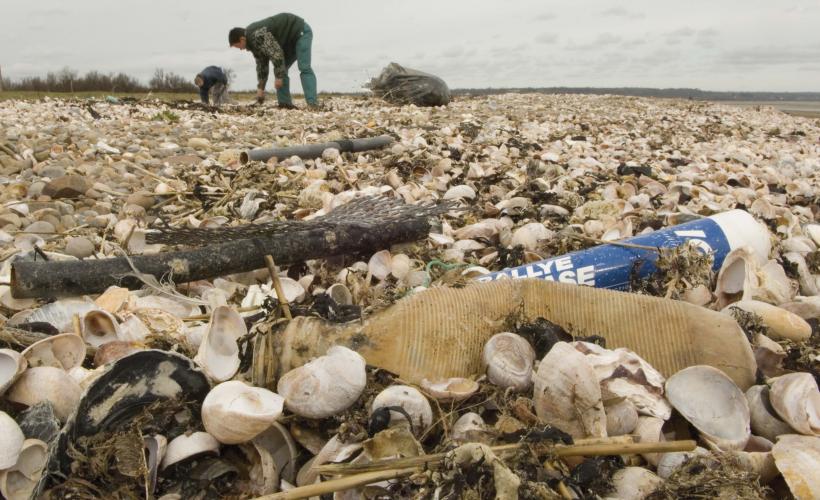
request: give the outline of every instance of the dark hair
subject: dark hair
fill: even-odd
[[[240,41],[240,38],[245,36],[245,28],[236,27],[231,29],[229,33],[229,45],[232,46]]]

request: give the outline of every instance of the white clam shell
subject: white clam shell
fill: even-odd
[[[657,370],[635,353],[625,348],[607,349],[592,343],[576,341],[572,343],[576,350],[584,354],[594,369],[602,391],[607,394],[607,398],[613,396],[626,398],[634,405],[640,414],[658,417],[663,420],[667,420],[671,415],[671,406],[663,397],[665,378]]]
[[[710,366],[698,365],[680,370],[666,381],[666,392],[667,398],[674,408],[688,421],[698,429],[706,440],[724,451],[744,449],[751,434],[750,425],[750,410],[745,396],[735,384],[721,371]]]
[[[532,251],[536,250],[540,241],[551,239],[554,235],[554,232],[546,228],[542,223],[534,222],[523,225],[514,231],[510,242],[510,246],[515,246],[519,245],[523,246],[525,250]]]
[[[486,369],[487,376],[490,382],[502,388],[510,388],[516,391],[521,392],[528,390],[532,384],[533,366],[536,355],[534,350],[528,341],[519,335],[508,332],[502,332],[491,337],[485,345],[482,354],[482,361]]]
[[[443,196],[443,199],[448,200],[452,200],[471,199],[475,198],[476,194],[475,190],[471,187],[467,185],[461,184],[463,185],[454,186],[447,190]]]
[[[366,382],[366,362],[358,353],[341,346],[332,346],[326,354],[290,371],[281,377],[277,385],[277,391],[285,400],[286,407],[295,414],[309,418],[325,418],[343,411],[352,405],[362,395]]]
[[[164,469],[172,465],[192,457],[206,453],[219,454],[220,444],[216,439],[208,433],[199,431],[200,432],[194,432],[189,435],[181,435],[175,438],[168,443],[165,453],[161,463],[161,469]]]
[[[639,467],[626,467],[615,472],[612,477],[612,481],[615,492],[618,499],[627,500],[641,500],[649,495],[656,490],[663,484],[663,480],[655,474],[645,468]]]
[[[453,425],[451,432],[451,438],[457,442],[465,442],[476,441],[477,435],[482,434],[485,430],[485,423],[481,416],[473,412],[469,412],[462,415]]]
[[[0,411],[0,470],[7,469],[14,466],[17,460],[25,439],[24,435],[18,424],[9,415],[4,412]]]
[[[98,347],[106,343],[118,340],[120,336],[118,320],[112,314],[102,310],[94,310],[85,314],[82,320],[82,332],[85,342],[95,347]]]
[[[83,300],[70,299],[56,301],[28,313],[16,315],[8,321],[9,326],[15,326],[21,323],[43,322],[48,323],[55,327],[58,332],[68,332],[73,331],[73,319],[74,315],[84,316],[88,312],[99,308],[92,302]]]
[[[22,354],[26,359],[29,367],[48,366],[55,367],[68,371],[81,365],[86,355],[86,345],[82,338],[73,333],[65,333],[52,336],[39,341],[26,348]]]
[[[634,404],[627,399],[625,399],[613,405],[606,406],[605,410],[607,421],[607,435],[611,437],[614,436],[620,436],[630,434],[637,426],[639,416]]]
[[[353,299],[352,294],[348,288],[348,287],[343,284],[339,283],[335,283],[328,288],[326,292],[337,304],[342,305],[350,305],[353,303]]]
[[[228,381],[217,385],[207,394],[203,402],[201,413],[203,424],[207,432],[224,444],[234,444],[243,443],[251,440],[273,424],[283,414],[284,398],[266,389],[252,386],[240,381]]]
[[[393,256],[390,262],[390,274],[397,279],[402,280],[408,275],[411,269],[411,260],[406,254],[398,254]]]
[[[0,349],[0,396],[4,393],[7,388],[11,386],[27,367],[28,363],[26,359],[22,354],[10,349]]]
[[[403,408],[411,418],[413,430],[416,435],[420,435],[432,424],[433,416],[432,409],[428,400],[422,393],[413,387],[405,385],[393,385],[385,389],[376,396],[373,401],[371,407],[371,413],[380,408],[386,407],[399,406]],[[408,420],[402,413],[394,411],[390,411],[390,425],[394,425]]]
[[[771,387],[769,395],[771,404],[783,421],[801,434],[816,436],[820,436],[820,392],[813,376],[809,373],[799,372],[784,375],[771,380]]]
[[[477,392],[479,388],[479,384],[475,381],[470,379],[459,377],[445,379],[432,381],[424,378],[421,383],[421,387],[431,396],[435,399],[441,401],[460,401],[468,398]]]
[[[0,492],[6,500],[28,500],[31,496],[41,477],[48,458],[48,451],[46,443],[37,439],[26,439],[23,444],[16,463],[11,467],[0,472]]]
[[[820,438],[800,435],[785,435],[780,437],[773,447],[772,452],[776,466],[783,476],[793,496],[798,500],[812,500],[820,498],[820,473]]]
[[[664,420],[650,416],[640,416],[633,432],[637,437],[637,442],[646,443],[656,443],[665,441],[665,437],[661,429],[665,424]],[[656,467],[662,455],[658,453],[643,453],[642,455],[645,460],[652,465]]]
[[[792,428],[785,422],[781,420],[776,411],[772,406],[770,400],[770,390],[766,385],[751,386],[746,392],[746,396],[750,410],[750,417],[751,429],[755,434],[774,442],[778,436],[785,434],[790,434],[794,432]]]
[[[383,250],[373,254],[368,263],[368,272],[374,277],[380,280],[383,280],[389,276],[391,272],[391,268],[392,256],[388,250]]]
[[[298,459],[298,451],[296,444],[288,431],[281,424],[274,422],[271,427],[258,435],[242,449],[249,455],[253,455],[249,475],[255,495],[263,495],[278,492],[282,481],[294,483],[296,478],[295,465]],[[250,448],[253,448],[253,453],[250,453]]]
[[[240,363],[237,339],[247,334],[247,330],[244,320],[236,311],[227,306],[221,306],[214,309],[207,331],[200,345],[196,355],[194,361],[199,364],[208,376],[215,380],[222,382],[231,378],[236,374]]]
[[[28,406],[32,406],[41,401],[48,400],[54,407],[55,416],[63,423],[78,406],[82,392],[81,388],[77,383],[65,370],[48,366],[28,368],[7,391],[6,398],[10,401]]]
[[[759,315],[763,324],[769,328],[770,336],[776,340],[781,339],[788,339],[797,342],[801,342],[807,340],[811,335],[811,326],[804,320],[798,316],[786,310],[770,304],[753,300],[745,300],[733,303],[723,310],[724,313],[731,314],[730,309],[735,307],[747,312],[753,313]]]
[[[595,437],[606,437],[606,417],[603,406],[600,386],[593,368],[584,355],[565,342],[558,342],[540,362],[534,378],[534,400],[537,416],[546,422],[561,429],[576,438]]]

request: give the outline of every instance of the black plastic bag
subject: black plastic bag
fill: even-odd
[[[450,103],[450,91],[445,82],[437,76],[413,69],[406,68],[396,63],[390,63],[378,77],[373,78],[367,86],[376,96],[384,99],[389,102],[400,105],[409,104],[414,104],[418,106],[442,106]]]

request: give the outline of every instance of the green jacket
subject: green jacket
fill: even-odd
[[[258,88],[264,88],[269,74],[269,64],[272,63],[274,67],[274,74],[277,79],[285,78],[287,72],[286,61],[293,61],[295,57],[295,45],[302,33],[304,21],[301,17],[287,13],[282,13],[251,24],[246,27],[246,47],[255,57],[257,69]]]

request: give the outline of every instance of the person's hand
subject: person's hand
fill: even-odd
[[[283,84],[284,84],[283,79],[275,79],[274,85],[277,90],[282,88]]]

